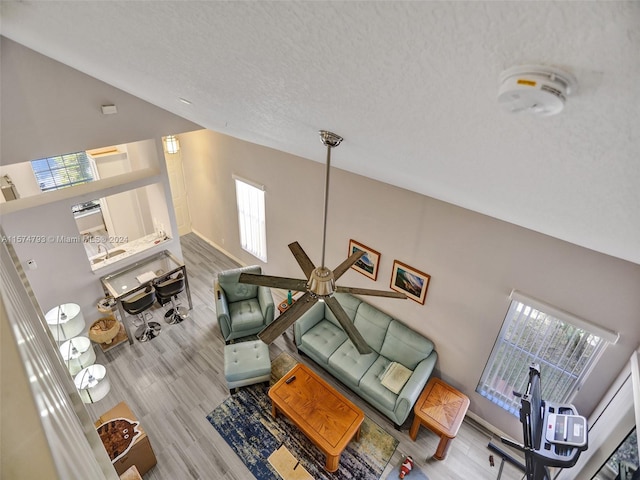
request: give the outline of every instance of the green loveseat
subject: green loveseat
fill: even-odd
[[[336,298],[374,352],[366,355],[360,354],[353,345],[331,311],[320,301],[298,319],[294,326],[295,339],[297,348],[395,423],[397,429],[404,423],[433,371],[437,358],[437,354],[431,341],[408,327],[355,296],[344,293],[335,293]],[[382,384],[380,377],[392,362],[397,362],[411,371],[410,376],[397,395]]]

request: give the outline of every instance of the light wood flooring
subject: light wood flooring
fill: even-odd
[[[162,333],[150,342],[120,345],[105,353],[96,348],[98,361],[107,367],[112,389],[104,399],[87,407],[92,418],[97,418],[121,401],[125,401],[137,416],[148,435],[159,463],[144,476],[145,480],[228,479],[246,480],[254,477],[204,417],[229,396],[223,376],[223,340],[216,322],[213,283],[218,272],[236,267],[236,263],[193,234],[186,234],[181,240],[194,307],[188,319],[177,325],[167,325],[163,320],[163,309],[158,309],[153,313],[162,326]],[[415,443],[408,437],[411,415],[400,432],[395,430],[391,422],[305,357],[299,358],[290,330],[270,346],[271,359],[284,351],[308,365],[357,405],[371,418],[399,440],[399,445],[384,473],[383,479],[405,455],[410,455],[431,480],[467,479],[480,480],[497,479],[500,461],[495,453],[495,467],[490,467],[487,445],[492,438],[499,445],[499,440],[473,422],[465,420],[444,461],[432,460],[439,438],[422,427]],[[501,480],[520,480],[524,476],[514,467],[506,463]]]

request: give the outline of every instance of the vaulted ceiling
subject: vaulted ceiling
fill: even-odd
[[[316,132],[326,128],[346,138],[332,159],[332,165],[445,201],[632,262],[640,262],[640,2],[451,1],[417,2],[211,2],[193,1],[102,2],[2,1],[2,35],[41,53],[215,131],[323,162],[323,149]],[[579,86],[559,115],[545,117],[510,114],[500,109],[496,99],[501,71],[523,63],[559,66],[575,75]]]

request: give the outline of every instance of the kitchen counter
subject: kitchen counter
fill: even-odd
[[[107,251],[107,258],[105,258],[105,253],[102,252],[89,258],[91,269],[94,271],[122,260],[168,241],[170,237],[164,236],[163,238],[159,238],[157,233],[153,233],[130,242],[118,245]]]

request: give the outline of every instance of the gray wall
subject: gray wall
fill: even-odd
[[[1,97],[2,113],[2,142],[0,146],[1,164],[18,163],[53,155],[79,151],[138,141],[176,133],[195,130],[201,127],[107,84],[27,48],[4,37],[0,37],[2,69]],[[102,115],[101,105],[115,104],[119,113],[112,115]]]
[[[509,305],[508,295],[515,289],[621,334],[619,344],[609,347],[574,402],[581,414],[589,415],[640,341],[640,265],[617,259],[443,202],[340,170],[340,147],[333,150],[327,237],[326,264],[332,269],[348,255],[348,239],[352,238],[382,253],[380,269],[376,283],[351,269],[338,281],[339,285],[384,289],[389,287],[393,260],[397,259],[432,276],[424,306],[412,301],[369,297],[368,301],[434,340],[439,355],[438,370],[442,378],[471,397],[471,411],[500,429],[518,438],[522,435],[519,421],[476,394],[475,389]],[[186,183],[189,194],[193,230],[247,264],[262,263],[239,248],[233,173],[266,186],[268,264],[262,264],[265,274],[304,277],[286,245],[297,239],[315,263],[320,261],[325,152],[314,131],[309,131],[309,142],[318,142],[318,163],[209,131],[180,135]]]

